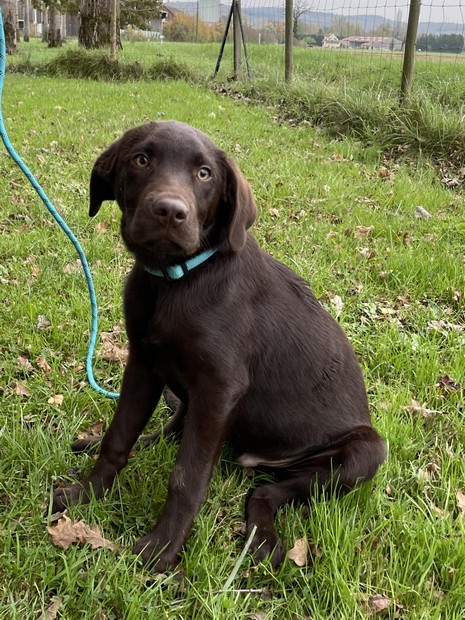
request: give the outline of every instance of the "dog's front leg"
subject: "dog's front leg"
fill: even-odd
[[[219,406],[212,407],[212,402],[207,406],[203,403],[190,400],[179,450],[174,467],[169,480],[167,500],[159,521],[152,531],[138,541],[133,548],[133,552],[141,556],[143,561],[157,572],[162,572],[176,564],[182,547],[189,533],[195,516],[205,498],[209,481],[223,445],[227,438],[230,425],[228,414],[232,408],[224,402]]]
[[[66,507],[79,502],[88,503],[92,493],[97,497],[102,496],[105,490],[110,487],[119,471],[126,465],[130,451],[152,414],[162,393],[163,383],[155,378],[143,357],[131,351],[124,373],[121,393],[113,419],[103,438],[99,456],[90,474],[78,483],[67,487],[57,489],[54,494],[52,508],[52,512],[63,511]]]

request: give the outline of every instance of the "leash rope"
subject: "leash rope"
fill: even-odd
[[[45,205],[49,212],[72,243],[77,252],[84,271],[91,305],[91,328],[86,363],[86,370],[89,383],[94,390],[106,397],[116,399],[120,394],[105,390],[96,383],[93,372],[93,361],[98,329],[98,311],[95,290],[89,265],[83,250],[76,237],[53,205],[32,173],[15,150],[10,141],[4,123],[2,109],[2,99],[6,62],[6,45],[1,6],[0,9],[0,136],[7,151],[13,160],[24,174],[31,184]]]

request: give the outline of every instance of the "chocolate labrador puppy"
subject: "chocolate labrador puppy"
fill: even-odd
[[[135,262],[125,287],[124,306],[129,347],[129,357],[115,414],[102,440],[100,453],[91,473],[77,484],[56,490],[52,508],[55,512],[79,501],[87,502],[92,493],[100,497],[127,463],[130,452],[157,405],[166,386],[180,402],[165,431],[182,431],[179,450],[169,481],[167,502],[155,528],[135,544],[134,552],[160,572],[175,564],[205,496],[211,475],[225,443],[231,444],[238,452],[238,462],[245,467],[264,467],[275,474],[274,482],[252,490],[246,502],[247,538],[254,532],[251,547],[258,561],[268,556],[275,567],[283,561],[284,547],[274,526],[274,513],[283,503],[306,501],[324,487],[341,493],[353,488],[357,481],[371,479],[386,456],[385,444],[371,424],[362,374],[352,348],[338,324],[319,304],[304,280],[260,249],[248,231],[258,214],[250,188],[237,166],[202,133],[183,123],[170,121],[149,123],[128,131],[96,160],[90,180],[90,216],[95,216],[105,200],[116,200],[122,212],[121,235]]]

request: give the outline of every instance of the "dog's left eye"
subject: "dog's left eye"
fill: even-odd
[[[203,166],[198,170],[197,175],[198,178],[203,181],[210,179],[211,175],[211,171],[209,167]]]
[[[142,154],[136,156],[134,161],[135,161],[136,166],[141,167],[143,168],[148,166],[149,165],[149,161],[148,157]]]

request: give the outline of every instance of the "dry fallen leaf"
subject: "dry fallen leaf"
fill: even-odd
[[[23,370],[27,372],[31,372],[34,370],[32,365],[30,361],[27,357],[23,356],[19,356],[17,359],[18,366]]]
[[[427,220],[431,218],[431,214],[423,207],[421,206],[417,206],[415,210],[415,216],[418,218],[426,219]]]
[[[361,225],[356,227],[354,232],[354,236],[359,238],[363,237],[367,237],[370,236],[374,229],[374,225],[366,226]]]
[[[99,233],[104,233],[108,231],[110,227],[110,226],[109,222],[104,221],[100,221],[102,222],[97,223],[95,227],[96,232]]]
[[[51,367],[48,363],[47,360],[43,357],[39,357],[37,360],[37,364],[40,369],[45,372],[49,372],[51,371]]]
[[[103,433],[103,428],[105,424],[105,421],[101,419],[92,425],[85,431],[80,432],[76,435],[78,439],[87,439],[91,437],[101,436]]]
[[[339,315],[342,311],[344,307],[344,303],[342,299],[339,295],[334,295],[330,300],[331,304],[334,308]]]
[[[59,406],[60,406],[63,404],[64,396],[61,394],[57,394],[57,395],[50,397],[47,402],[49,403],[47,404],[53,404]]]
[[[39,315],[37,319],[37,329],[40,330],[44,330],[51,326],[51,322],[49,318],[45,315]]]
[[[457,506],[458,508],[462,517],[465,517],[465,494],[463,491],[459,490],[456,492]]]
[[[120,330],[115,330],[110,332],[102,332],[101,335],[102,346],[100,354],[101,359],[113,362],[115,361],[126,362],[128,357],[128,349],[127,345],[123,346],[118,343]]]
[[[457,392],[461,390],[461,385],[457,382],[455,382],[452,378],[447,375],[444,375],[439,378],[436,386],[444,395],[449,392]]]
[[[304,566],[307,562],[309,550],[308,542],[306,538],[302,538],[296,540],[293,548],[289,550],[287,555],[290,560],[294,561],[297,566]]]
[[[59,611],[63,604],[63,599],[59,597],[55,597],[52,601],[46,608],[44,613],[39,618],[39,620],[55,620]]]
[[[370,611],[373,615],[385,610],[389,608],[392,602],[390,598],[386,596],[381,594],[382,595],[375,595],[371,596],[368,600],[368,607]]]
[[[19,382],[15,382],[12,392],[14,394],[26,397],[30,397],[30,392],[27,387],[23,384]]]
[[[368,258],[369,259],[374,257],[375,255],[375,253],[371,251],[370,250],[370,249],[366,247],[361,247],[363,248],[358,248],[358,254],[364,258]]]
[[[415,413],[420,415],[426,418],[430,418],[434,414],[440,413],[440,411],[438,410],[429,409],[419,403],[420,402],[412,398],[412,404],[408,406],[403,407],[403,410],[411,413]]]
[[[107,548],[114,550],[117,548],[115,544],[108,540],[103,538],[97,525],[90,527],[82,520],[75,522],[64,514],[54,526],[48,526],[47,530],[51,536],[52,544],[58,548],[67,549],[72,543],[90,544],[93,549],[100,548]]]

